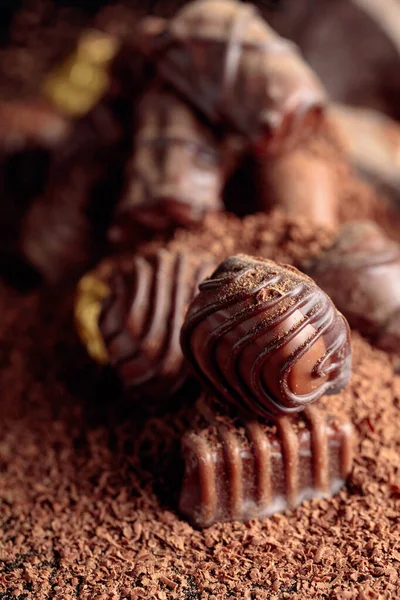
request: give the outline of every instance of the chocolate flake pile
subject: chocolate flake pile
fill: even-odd
[[[72,290],[42,291],[23,297],[2,284],[0,298],[2,318],[0,326],[1,367],[0,371],[2,435],[0,450],[1,472],[1,577],[0,590],[6,597],[31,599],[152,598],[171,600],[240,597],[259,600],[286,598],[364,598],[393,597],[399,585],[398,570],[400,535],[399,429],[400,377],[394,373],[390,358],[353,333],[353,375],[349,387],[339,395],[319,402],[331,412],[349,417],[356,427],[358,440],[355,452],[355,468],[348,484],[334,499],[306,502],[295,510],[260,521],[215,525],[204,531],[195,530],[175,514],[177,481],[181,476],[176,461],[180,438],[192,418],[189,407],[145,421],[119,398],[119,389],[108,371],[100,371],[86,356],[71,326]],[[290,237],[291,225],[271,216],[271,257],[280,255],[279,241]],[[297,256],[308,229],[298,225],[288,255]],[[322,243],[311,236],[308,241],[317,249]]]

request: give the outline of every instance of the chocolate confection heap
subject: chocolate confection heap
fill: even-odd
[[[307,407],[300,417],[283,417],[274,424],[249,419],[241,421],[203,406],[210,400],[202,398],[199,402],[199,415],[197,421],[184,436],[182,442],[182,452],[185,463],[185,470],[180,497],[179,509],[195,526],[206,527],[216,522],[235,520],[246,521],[256,518],[263,518],[286,508],[293,508],[306,499],[337,494],[350,472],[352,465],[353,444],[351,423],[321,413],[316,406]]]
[[[139,29],[139,44],[146,55],[155,62],[158,73],[212,121],[226,126],[249,138],[257,152],[278,152],[294,144],[313,128],[319,119],[321,109],[326,100],[324,89],[316,76],[302,60],[294,45],[278,35],[268,26],[254,6],[233,0],[197,0],[180,9],[170,21],[151,18],[145,19]]]
[[[151,230],[167,230],[178,225],[189,226],[201,220],[206,212],[222,210],[223,204],[221,199],[223,184],[234,163],[234,149],[229,147],[227,141],[219,141],[209,126],[170,89],[162,84],[155,84],[142,95],[136,115],[135,151],[129,161],[126,176],[127,188],[117,208],[116,223],[110,233],[112,241],[122,243],[134,238],[135,226],[145,226]]]
[[[379,345],[387,350],[398,352],[400,339],[400,245],[390,239],[386,235],[374,222],[352,222],[343,226],[333,246],[313,260],[305,263],[303,267],[329,295],[348,320],[350,325],[371,338]]]
[[[163,402],[175,393],[187,375],[179,342],[180,330],[187,307],[195,294],[198,283],[208,275],[216,265],[213,257],[202,254],[176,253],[161,249],[152,253],[134,256],[126,262],[108,259],[94,271],[84,276],[79,285],[75,308],[76,324],[81,337],[87,349],[94,359],[103,364],[110,363],[116,370],[125,389],[135,398],[146,398],[155,404]]]
[[[351,368],[351,356],[348,323],[335,308],[328,296],[318,288],[312,280],[292,267],[278,264],[266,259],[257,259],[244,255],[238,255],[223,262],[208,280],[200,284],[200,292],[189,308],[182,330],[181,341],[184,354],[206,386],[219,397],[246,410],[262,416],[278,416],[299,411],[325,394],[334,393],[343,388],[349,380]]]

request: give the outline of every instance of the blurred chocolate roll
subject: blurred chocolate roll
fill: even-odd
[[[318,257],[302,265],[302,269],[315,279],[319,286],[326,291],[348,320],[351,326],[372,339],[386,350],[399,352],[400,344],[400,245],[387,237],[385,233],[374,222],[351,222],[343,226],[333,246]]]
[[[332,104],[328,110],[328,118],[332,121],[340,136],[346,153],[351,163],[358,169],[359,173],[381,191],[400,203],[400,124],[375,110],[364,108],[357,108],[336,104]]]
[[[300,411],[326,394],[335,393],[348,384],[351,368],[351,354],[348,324],[327,295],[309,278],[293,267],[278,264],[270,260],[242,255],[227,258],[209,278],[200,285],[198,294],[190,306],[182,329],[181,340],[183,352],[195,372],[212,393],[226,402],[236,405],[248,413],[276,417]]]
[[[39,97],[25,100],[0,101],[0,154],[6,154],[22,150],[26,148],[41,147],[49,149],[63,142],[71,131],[71,122],[49,103]]]
[[[114,225],[110,231],[110,238],[115,244],[129,242],[137,227],[145,227],[152,231],[164,231],[180,225],[189,226],[201,221],[206,212],[223,210],[222,191],[226,179],[237,159],[239,145],[235,148],[229,139],[219,140],[211,127],[207,124],[169,88],[155,83],[143,96],[139,104],[136,118],[137,126],[134,142],[134,152],[129,161],[126,176],[126,190],[117,208]]]
[[[200,405],[198,418],[190,430],[185,433],[182,442],[182,455],[184,463],[184,474],[179,503],[180,512],[196,527],[208,527],[214,523],[230,521],[247,521],[254,518],[261,519],[288,508],[292,509],[305,500],[335,495],[344,484],[352,468],[353,452],[353,430],[350,421],[320,411],[317,407],[308,407],[301,415],[280,418],[274,425],[255,420],[240,420],[227,415],[215,413],[208,407],[205,412]],[[202,398],[199,403],[208,402]]]
[[[123,259],[106,259],[92,272],[83,277],[78,287],[75,309],[76,326],[82,340],[89,353],[97,362],[113,366],[118,374],[123,385],[129,395],[138,400],[145,398],[154,405],[161,404],[175,392],[188,375],[179,343],[180,331],[188,305],[194,296],[199,282],[211,273],[216,264],[210,255],[200,253],[176,252],[161,249]]]
[[[224,126],[241,134],[250,141],[257,153],[280,153],[282,149],[293,145],[310,132],[318,121],[326,99],[324,88],[317,77],[302,59],[295,46],[281,37],[268,26],[254,6],[234,0],[197,0],[184,6],[168,21],[151,17],[144,19],[139,31],[139,45],[146,56],[154,62],[160,76],[202,112],[210,121]]]
[[[300,144],[293,150],[276,157],[265,157],[259,160],[258,169],[259,195],[259,205],[261,210],[268,211],[275,207],[280,208],[289,214],[307,217],[309,221],[317,226],[335,228],[338,224],[338,208],[339,200],[337,175],[334,164],[305,145]]]

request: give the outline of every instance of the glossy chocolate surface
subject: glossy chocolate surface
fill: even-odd
[[[241,421],[213,413],[208,407],[205,412],[200,405],[199,409],[203,414],[204,418],[183,436],[182,453],[185,469],[180,498],[180,512],[197,527],[206,527],[218,522],[235,520],[246,521],[255,518],[264,518],[276,512],[295,507],[306,499],[335,495],[344,483],[351,469],[353,452],[352,427],[349,422],[336,419],[319,411],[317,407],[307,407],[303,414],[292,417],[281,417],[274,426],[254,420]],[[208,402],[202,399],[200,403]]]
[[[145,19],[142,24],[139,43],[147,56],[155,62],[160,77],[167,81],[212,121],[227,126],[249,138],[258,152],[280,152],[283,148],[295,143],[315,125],[325,101],[325,92],[317,77],[302,59],[294,45],[281,37],[268,26],[254,6],[234,0],[197,0],[186,5],[169,21],[151,18]]]
[[[238,255],[225,260],[208,280],[201,284],[199,293],[190,306],[182,329],[181,342],[184,354],[204,384],[216,395],[252,413],[277,416],[300,411],[323,395],[336,392],[347,384],[351,368],[351,355],[348,324],[326,294],[309,278],[290,266],[280,265],[270,260]]]

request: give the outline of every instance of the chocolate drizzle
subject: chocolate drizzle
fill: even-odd
[[[212,259],[206,255],[195,256],[185,253],[176,253],[160,250],[143,256],[135,256],[130,265],[113,268],[107,282],[111,293],[104,301],[99,319],[99,327],[107,349],[110,363],[115,367],[126,389],[139,393],[141,397],[148,396],[154,398],[171,396],[186,376],[179,341],[179,333],[186,309],[194,294],[198,284],[213,268]]]
[[[180,510],[197,526],[206,527],[217,521],[242,520],[264,517],[286,508],[293,508],[305,499],[330,495],[337,492],[351,470],[353,453],[352,428],[348,422],[337,422],[314,407],[307,407],[301,418],[281,417],[274,428],[255,420],[246,420],[241,423],[235,423],[226,417],[216,417],[213,421],[185,434],[182,444],[182,451],[185,462],[185,473],[180,500]]]
[[[182,331],[181,340],[183,352],[205,384],[217,395],[243,408],[265,416],[297,412],[326,393],[333,393],[345,385],[349,379],[351,358],[347,323],[326,295],[308,278],[292,267],[282,266],[267,260],[257,260],[243,255],[226,259],[211,278],[200,285],[200,293],[190,307]],[[298,362],[307,355],[306,371],[296,373]],[[295,391],[296,383],[305,388],[301,394]]]

